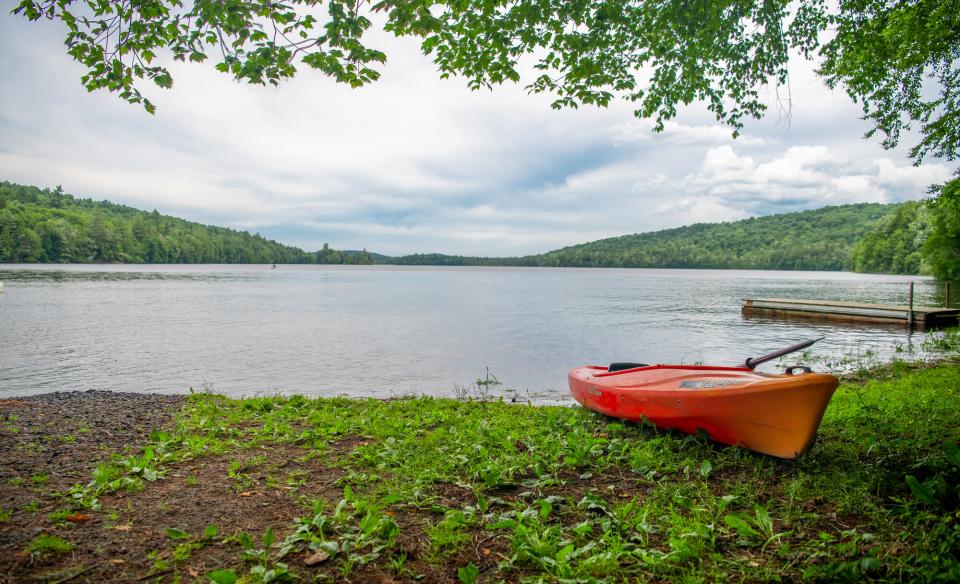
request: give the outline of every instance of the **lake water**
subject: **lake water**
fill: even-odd
[[[46,266],[0,265],[0,377],[0,397],[57,391],[95,389],[146,392],[179,392],[206,387],[230,395],[282,392],[312,395],[388,396],[415,393],[451,395],[455,384],[466,385],[489,371],[525,400],[566,400],[566,371],[573,365],[619,361],[731,364],[802,340],[825,335],[814,351],[831,359],[819,368],[839,367],[835,358],[874,352],[884,357],[923,342],[924,333],[909,334],[900,326],[855,326],[796,320],[746,319],[740,313],[741,298],[774,296],[906,304],[909,281],[915,281],[917,304],[935,305],[942,300],[936,283],[926,278],[841,273],[686,270],[409,267],[380,266],[221,266],[199,265],[104,266],[96,265]]]

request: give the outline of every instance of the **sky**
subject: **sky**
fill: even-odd
[[[896,202],[923,198],[928,185],[950,178],[955,166],[934,159],[913,167],[904,147],[891,152],[862,137],[870,126],[860,119],[860,109],[840,90],[829,90],[801,58],[790,64],[790,119],[778,114],[774,89],[766,96],[772,108],[764,120],[749,121],[737,140],[699,105],[685,108],[663,133],[653,134],[651,122],[634,118],[629,104],[617,102],[607,109],[551,110],[549,96],[526,94],[522,84],[471,92],[462,79],[441,79],[414,40],[377,35],[373,44],[389,55],[380,82],[353,90],[304,67],[296,78],[276,88],[240,85],[208,64],[173,64],[174,89],[164,90],[144,84],[141,90],[159,107],[154,117],[106,92],[87,93],[79,81],[84,69],[65,54],[60,25],[0,15],[0,180],[46,187],[60,185],[71,195],[108,200],[204,223],[247,230],[312,251],[327,243],[338,249],[365,249],[391,255],[434,252],[489,256],[525,255],[612,236],[858,202]]]

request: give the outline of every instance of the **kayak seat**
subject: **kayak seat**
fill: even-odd
[[[618,362],[614,363],[611,363],[608,368],[608,372],[614,372],[629,369],[644,367],[648,366],[648,364],[628,362]]]

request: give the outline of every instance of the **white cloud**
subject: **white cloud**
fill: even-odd
[[[696,197],[689,197],[658,207],[657,212],[668,219],[673,223],[689,224],[696,223],[710,223],[734,221],[747,218],[748,214],[742,210],[730,207],[723,199],[713,196],[700,196]]]
[[[633,120],[616,126],[614,140],[618,143],[655,143],[668,145],[691,146],[703,146],[729,143],[732,139],[732,129],[715,123],[711,124],[688,125],[673,121],[665,122],[663,132],[654,132],[654,122],[650,120]],[[739,136],[736,140],[738,144],[748,146],[760,146],[768,144],[775,140],[748,134]]]
[[[781,204],[787,210],[829,205],[865,202],[889,202],[920,198],[928,185],[948,179],[952,173],[946,165],[933,163],[918,169],[905,161],[898,164],[889,158],[862,159],[849,156],[825,145],[792,146],[759,163],[754,157],[739,155],[731,145],[713,147],[705,152],[700,168],[685,178],[684,185],[692,193],[724,201],[727,206],[752,214],[768,214]]]

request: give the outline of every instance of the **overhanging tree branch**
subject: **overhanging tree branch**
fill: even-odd
[[[462,76],[473,90],[522,80],[521,59],[533,57],[535,77],[524,84],[529,92],[554,95],[553,107],[606,106],[616,97],[635,103],[637,117],[652,118],[658,131],[686,104],[701,102],[736,135],[747,118],[760,118],[768,108],[760,90],[768,86],[789,88],[788,65],[791,51],[818,62],[818,70],[830,87],[841,87],[863,107],[863,114],[887,149],[898,145],[905,131],[919,130],[922,139],[910,151],[918,164],[928,155],[954,160],[960,155],[960,123],[957,108],[960,91],[960,20],[953,0],[852,0],[837,4],[819,0],[792,3],[787,0],[203,0],[185,4],[180,0],[22,0],[13,11],[30,20],[48,19],[66,22],[68,53],[88,69],[81,79],[88,90],[106,89],[153,112],[155,106],[140,94],[140,80],[147,79],[163,89],[173,86],[169,69],[153,61],[162,55],[197,62],[208,60],[208,51],[220,48],[216,69],[253,84],[276,84],[295,75],[303,64],[354,88],[376,81],[388,56],[363,42],[377,12],[386,32],[419,38],[423,52],[434,60],[441,77]]]

